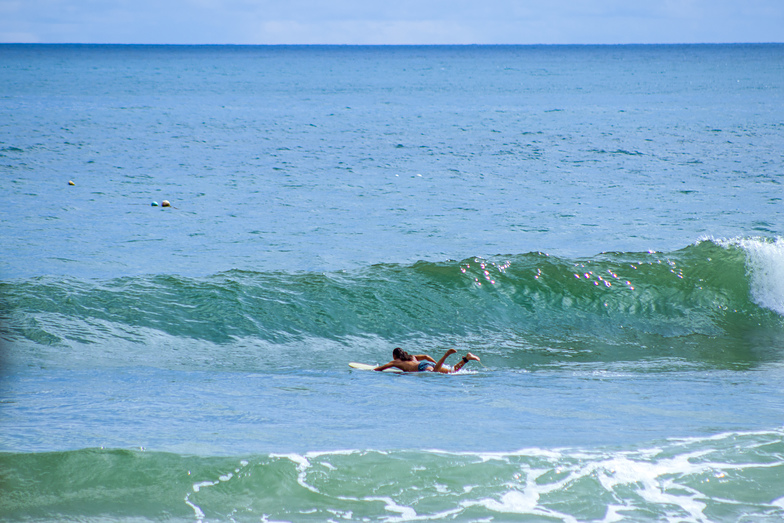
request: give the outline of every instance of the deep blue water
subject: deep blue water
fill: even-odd
[[[1,270],[9,277],[55,274],[97,277],[168,273],[203,276],[234,268],[256,270],[341,270],[376,263],[406,263],[532,252],[586,256],[608,251],[675,250],[704,237],[777,237],[781,232],[782,45],[755,46],[463,47],[203,47],[2,46],[2,161],[8,182],[2,212],[7,249]],[[170,199],[180,212],[162,214],[149,203]]]
[[[0,330],[2,354],[0,401],[0,518],[14,520],[404,521],[423,518],[468,521],[779,521],[784,515],[784,217],[784,45],[657,46],[236,47],[0,45],[0,239]],[[385,363],[396,345],[438,357],[450,346],[482,357],[457,376],[391,375],[349,370],[347,362]]]

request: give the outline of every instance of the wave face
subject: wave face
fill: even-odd
[[[588,451],[571,449],[528,449],[510,453],[449,453],[437,451],[353,451],[255,455],[242,458],[197,457],[139,451],[89,449],[77,451],[30,454],[0,454],[4,494],[0,499],[0,515],[6,520],[103,521],[107,520],[234,521],[407,521],[424,519],[546,521],[740,521],[749,516],[753,521],[780,521],[784,514],[784,431],[771,431],[721,434],[713,437],[663,441],[656,446],[641,448],[600,448]]]
[[[328,347],[330,355],[316,356],[316,364],[330,365],[332,356],[356,358],[376,349],[386,357],[390,344],[414,343],[428,348],[450,343],[478,346],[489,356],[503,358],[503,366],[522,366],[568,358],[598,361],[669,357],[717,363],[740,363],[780,357],[773,348],[784,346],[784,240],[743,239],[731,241],[706,240],[671,253],[605,253],[586,259],[565,259],[538,253],[437,263],[421,262],[408,266],[383,264],[351,272],[311,273],[258,272],[234,270],[202,278],[157,275],[113,279],[105,281],[43,278],[1,283],[4,339],[14,345],[48,347],[60,363],[68,360],[68,354],[90,354],[90,347],[118,347],[124,365],[137,354],[148,364],[166,366],[173,363],[159,352],[144,349],[184,345],[230,367],[248,364],[248,359],[233,363],[227,347],[243,347],[246,354],[256,353],[267,365],[276,363],[273,348],[286,358],[301,350]],[[111,364],[112,350],[103,350],[100,355]]]

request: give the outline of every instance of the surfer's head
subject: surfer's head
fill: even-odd
[[[410,361],[414,359],[413,357],[401,348],[398,347],[393,350],[393,359],[404,361]]]

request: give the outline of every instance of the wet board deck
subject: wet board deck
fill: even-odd
[[[352,368],[359,370],[374,370],[376,367],[376,365],[372,365],[361,363],[354,362],[350,362],[349,365]],[[399,369],[395,368],[390,368],[383,371],[384,372],[399,373],[403,373],[403,371]]]

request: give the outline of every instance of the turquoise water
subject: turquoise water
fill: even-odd
[[[548,47],[264,47],[24,46],[0,45],[0,165],[5,181],[1,198],[0,321],[3,366],[0,390],[0,519],[15,521],[412,521],[779,521],[784,515],[784,258],[782,199],[784,45]],[[439,357],[448,346],[481,356],[458,375],[390,375],[350,370],[347,362],[385,363],[396,346]]]

